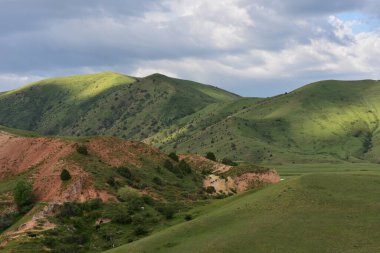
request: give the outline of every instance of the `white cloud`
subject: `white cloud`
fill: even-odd
[[[145,0],[140,2],[111,0],[105,5],[103,1],[93,0],[94,4],[82,4],[74,9],[63,3],[60,12],[46,0],[41,0],[42,6],[28,4],[30,10],[17,16],[18,5],[13,4],[0,11],[0,66],[1,84],[8,83],[7,87],[13,87],[30,81],[20,78],[34,72],[36,76],[50,76],[86,73],[108,70],[117,71],[138,76],[142,76],[158,72],[168,75],[210,83],[239,92],[248,91],[252,95],[267,95],[290,89],[297,83],[334,78],[379,78],[380,30],[353,32],[353,27],[358,25],[358,20],[341,20],[337,17],[340,12],[355,11],[371,14],[379,5],[370,0],[357,1],[351,0],[338,0],[333,3],[325,1],[295,0],[285,2],[270,0],[251,1],[247,0],[163,0],[159,1]],[[50,9],[54,10],[53,14],[42,14]],[[15,29],[5,24],[15,24]]]
[[[16,86],[24,85],[35,81],[44,79],[46,77],[30,75],[26,76],[25,75],[7,74],[0,74],[0,92],[9,90],[15,87]]]

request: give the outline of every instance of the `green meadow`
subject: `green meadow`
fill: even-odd
[[[261,190],[248,192],[223,200],[219,201],[207,206],[193,209],[194,219],[161,231],[135,242],[130,243],[106,252],[112,253],[169,252],[213,252],[217,253],[224,252],[287,252],[291,253],[298,252],[378,252],[380,248],[380,234],[379,225],[380,199],[378,194],[380,190],[380,173],[379,166],[362,164],[342,165],[292,165],[280,167],[279,171],[293,176],[285,176],[283,181],[275,185],[269,186]]]

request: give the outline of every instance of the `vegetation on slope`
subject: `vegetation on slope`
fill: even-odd
[[[0,124],[15,128],[35,131],[42,134],[55,135],[87,136],[92,135],[112,135],[130,139],[137,139],[141,140],[158,132],[162,129],[172,125],[184,117],[193,113],[211,104],[237,99],[238,96],[211,86],[202,85],[194,82],[170,78],[159,74],[155,74],[144,78],[135,78],[111,72],[107,72],[98,74],[48,79],[8,92],[0,94]]]
[[[161,148],[168,153],[176,150],[182,153],[197,153],[204,154],[211,150],[219,157],[229,157],[233,160],[261,163],[307,163],[347,161],[352,162],[360,162],[365,161],[380,162],[378,139],[380,86],[378,81],[367,80],[361,81],[324,81],[308,85],[292,92],[265,99],[251,98],[242,98],[214,87],[155,74],[144,78],[134,78],[114,73],[107,72],[98,74],[44,80],[16,90],[0,94],[0,124],[45,134],[55,134],[71,136],[112,135],[130,139],[137,139]]]
[[[221,193],[209,194],[205,188],[205,176],[201,170],[174,154],[168,155],[139,141],[128,141],[113,137],[73,138],[32,137],[18,136],[3,129],[0,133],[0,219],[1,240],[4,252],[37,252],[44,248],[54,252],[98,252],[136,240],[169,226],[192,218],[187,213],[192,207],[206,203],[214,198],[224,198],[228,195]],[[214,163],[220,166],[225,165]]]
[[[180,152],[203,153],[209,150],[214,150],[218,157],[230,156],[235,160],[239,160],[270,163],[288,163],[295,162],[299,163],[348,161],[353,162],[366,161],[379,162],[379,131],[378,127],[380,115],[380,84],[376,81],[367,80],[354,82],[344,81],[325,81],[309,85],[290,93],[266,99],[259,100],[255,99],[248,102],[237,111],[226,117],[221,117],[205,127],[195,129],[192,133],[185,136],[178,136],[167,142],[162,142],[165,150],[171,150],[174,144]],[[214,118],[218,118],[218,114],[225,113],[228,108],[221,108],[219,113],[216,109]],[[250,99],[234,101],[230,103],[236,105]]]
[[[311,174],[305,176],[294,178],[266,188],[257,192],[249,192],[198,210],[198,214],[192,221],[175,226],[138,241],[123,246],[106,252],[112,253],[125,252],[163,252],[167,253],[174,252],[229,252],[290,252],[374,252],[378,250],[380,234],[378,229],[379,223],[378,215],[380,208],[376,192],[379,191],[380,175],[356,174]]]

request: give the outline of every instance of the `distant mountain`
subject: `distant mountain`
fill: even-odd
[[[340,161],[366,161],[379,162],[379,141],[378,132],[380,113],[380,83],[374,80],[352,81],[322,81],[308,85],[289,93],[267,98],[243,98],[229,92],[207,85],[172,78],[157,74],[142,78],[137,78],[109,72],[97,74],[49,79],[28,85],[22,88],[0,94],[0,124],[10,127],[37,132],[41,134],[75,136],[110,135],[143,141],[161,148],[167,152],[175,150],[179,152],[203,154],[208,151],[214,151],[219,158],[228,157],[234,160],[269,163]]]

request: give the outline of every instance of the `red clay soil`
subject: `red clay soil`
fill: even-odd
[[[231,188],[238,192],[242,192],[247,190],[251,188],[255,183],[262,184],[269,184],[276,183],[280,181],[280,177],[275,170],[270,170],[264,173],[258,173],[248,172],[241,175],[240,176],[228,177],[227,180],[220,177],[216,174],[225,172],[235,168],[235,167],[226,165],[213,161],[201,156],[193,154],[182,154],[178,157],[184,160],[189,163],[192,167],[206,170],[212,173],[216,173],[210,175],[205,179],[203,184],[206,189],[209,186],[213,186],[217,192],[221,191],[227,193],[231,192]]]
[[[213,186],[217,193],[221,191],[225,193],[230,193],[232,188],[237,192],[243,192],[259,185],[264,185],[276,183],[280,182],[280,177],[277,172],[273,170],[268,171],[263,173],[255,173],[251,172],[245,173],[239,176],[231,177],[230,176],[226,179],[222,178],[217,175],[212,174],[207,177],[204,181],[204,187]]]
[[[90,175],[77,165],[73,163],[69,163],[63,158],[76,151],[77,144],[73,141],[67,141],[51,138],[33,138],[21,137],[0,131],[0,181],[4,181],[8,178],[30,170],[31,174],[29,178],[33,181],[34,192],[38,201],[56,202],[73,201],[86,201],[86,200],[99,197],[106,201],[115,197],[104,191],[96,190],[92,182]],[[60,178],[60,174],[63,168],[69,169],[72,179],[64,185]]]
[[[8,177],[19,174],[37,165],[53,156],[60,157],[66,155],[73,150],[72,145],[73,144],[53,139],[43,138],[27,138],[19,137],[0,131],[0,181]]]
[[[127,141],[115,138],[105,137],[99,137],[89,141],[87,145],[90,152],[94,154],[100,158],[109,165],[114,167],[118,167],[127,164],[137,167],[141,167],[142,163],[141,159],[148,156],[149,160],[157,161],[161,161],[167,157],[162,153],[158,149],[137,141]]]

